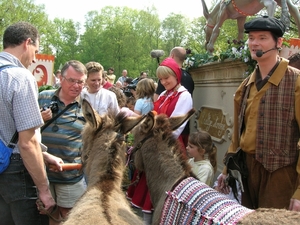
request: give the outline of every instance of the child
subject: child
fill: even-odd
[[[114,93],[115,93],[120,111],[121,112],[125,113],[126,116],[138,116],[138,114],[134,113],[135,112],[131,110],[127,107],[126,106],[126,102],[127,100],[125,95],[122,90],[115,86],[113,86],[108,89],[108,90]]]
[[[135,104],[134,111],[136,114],[143,115],[147,114],[149,111],[153,110],[154,105],[153,104],[153,96],[155,92],[155,87],[154,82],[152,79],[148,78],[144,78],[137,83],[136,92],[137,100]]]
[[[108,71],[103,71],[102,76],[102,87],[106,89],[108,89],[114,85],[108,81],[107,72]]]
[[[131,97],[127,97],[126,104],[126,108],[127,106],[130,110],[134,111],[135,103],[136,103],[136,99],[132,96]]]
[[[188,140],[187,153],[191,159],[189,159],[189,162],[192,167],[192,170],[197,177],[201,182],[205,183],[210,186],[214,185],[213,184],[214,175],[216,171],[217,167],[216,157],[217,149],[213,143],[210,134],[204,131],[198,131],[190,134]]]
[[[148,187],[146,185],[146,178],[145,173],[141,171],[135,170],[133,176],[132,183],[135,183],[135,185],[131,185],[128,189],[126,194],[129,200],[130,199],[132,205],[138,208],[142,209],[144,225],[150,225],[152,218],[152,204],[150,199],[150,195],[148,191]],[[155,92],[155,88],[154,81],[149,78],[144,78],[137,83],[136,91],[137,99],[134,109],[134,112],[139,115],[144,115],[151,111],[154,107],[153,102],[153,96]]]

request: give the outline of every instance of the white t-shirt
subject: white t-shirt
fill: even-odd
[[[81,93],[81,97],[87,100],[91,105],[98,113],[100,115],[107,114],[105,113],[112,112],[115,116],[120,111],[115,93],[106,89],[102,88],[96,93],[90,93],[86,90],[88,89],[83,89]]]
[[[195,162],[193,157],[192,159],[189,159],[189,162],[192,167],[192,171],[197,177],[200,181],[210,186],[214,185],[213,184],[214,174],[214,169],[209,160],[207,159]]]

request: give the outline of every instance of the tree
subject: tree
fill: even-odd
[[[37,27],[41,35],[41,44],[43,40],[48,32],[47,31],[51,24],[46,13],[43,5],[35,5],[32,0],[7,0],[5,1],[0,1],[0,38],[2,43],[3,34],[5,29],[10,25],[16,22],[21,21],[26,21],[31,23]],[[41,51],[44,51],[43,46],[41,46]],[[2,45],[1,48],[2,50]]]
[[[55,18],[53,22],[52,28],[57,32],[49,33],[49,45],[56,58],[55,59],[55,69],[59,69],[59,67],[65,63],[70,60],[79,60],[81,52],[80,51],[78,45],[80,37],[80,24],[76,23],[72,20],[68,20]]]
[[[81,37],[80,47],[82,48],[82,60],[94,60],[99,62],[106,68],[113,66],[117,75],[120,74],[123,69],[128,69],[130,77],[137,77],[142,70],[147,70],[151,64],[150,55],[151,48],[156,45],[160,29],[160,22],[157,14],[154,8],[144,11],[134,10],[127,7],[104,7],[100,13],[94,11],[88,13],[85,25],[85,32]]]
[[[202,16],[192,21],[180,14],[171,13],[162,21],[160,20],[156,9],[154,6],[146,8],[146,10],[138,10],[125,7],[114,7],[108,6],[103,8],[99,11],[91,11],[87,13],[83,33],[80,29],[80,24],[70,20],[60,19],[56,18],[52,21],[49,20],[45,10],[44,5],[35,5],[33,0],[6,0],[0,2],[0,34],[2,39],[4,29],[9,25],[17,21],[29,21],[37,27],[41,36],[40,53],[55,55],[55,69],[57,69],[68,60],[75,59],[79,60],[84,63],[91,61],[96,61],[101,63],[106,69],[112,66],[115,68],[115,74],[120,76],[122,69],[127,69],[130,77],[137,77],[141,71],[147,71],[149,75],[155,78],[155,72],[158,65],[156,60],[150,57],[151,50],[156,49],[164,50],[166,58],[172,48],[176,46],[180,46],[192,49],[192,53],[205,53],[205,40],[204,29],[206,25],[206,19]],[[236,39],[237,27],[235,20],[226,20],[222,27],[221,33],[215,45],[217,53],[228,49],[228,45],[227,41]],[[291,29],[286,33],[285,37],[297,37],[297,30],[292,18]],[[280,18],[280,7],[278,7],[276,12],[275,17]],[[213,0],[211,3],[211,10],[218,0]],[[299,3],[299,0],[294,0],[295,5]],[[252,19],[249,16],[247,20]]]
[[[187,27],[189,23],[189,20],[185,17],[183,15],[171,13],[162,23],[162,38],[164,49],[165,49],[169,52],[173,47],[178,46],[185,46],[185,45],[187,41],[186,36],[187,38]]]
[[[187,41],[186,46],[190,49],[191,49],[193,53],[204,53],[206,52],[205,48],[205,44],[206,40],[205,39],[205,35],[204,28],[206,24],[206,20],[204,17],[200,17],[193,20],[190,25],[187,29]]]

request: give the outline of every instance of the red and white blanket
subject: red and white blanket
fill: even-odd
[[[221,225],[234,225],[246,215],[254,211],[244,207],[234,201],[229,199],[224,195],[216,191],[205,184],[194,178],[190,177],[180,182],[173,191],[166,192],[167,196],[161,217],[160,225],[180,224],[193,224],[214,225],[212,224]]]

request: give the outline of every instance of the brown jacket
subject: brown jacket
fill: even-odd
[[[265,93],[260,100],[257,119],[256,141],[255,145],[256,145],[255,157],[268,171],[272,172],[282,167],[297,163],[299,151],[297,149],[297,143],[300,137],[299,130],[299,126],[295,118],[295,86],[299,71],[289,66],[285,74],[278,85],[272,84]],[[245,115],[245,104],[241,104],[239,115],[239,130],[242,130],[243,115]],[[247,102],[247,98],[251,85],[245,86],[242,91],[243,95],[243,103]]]

